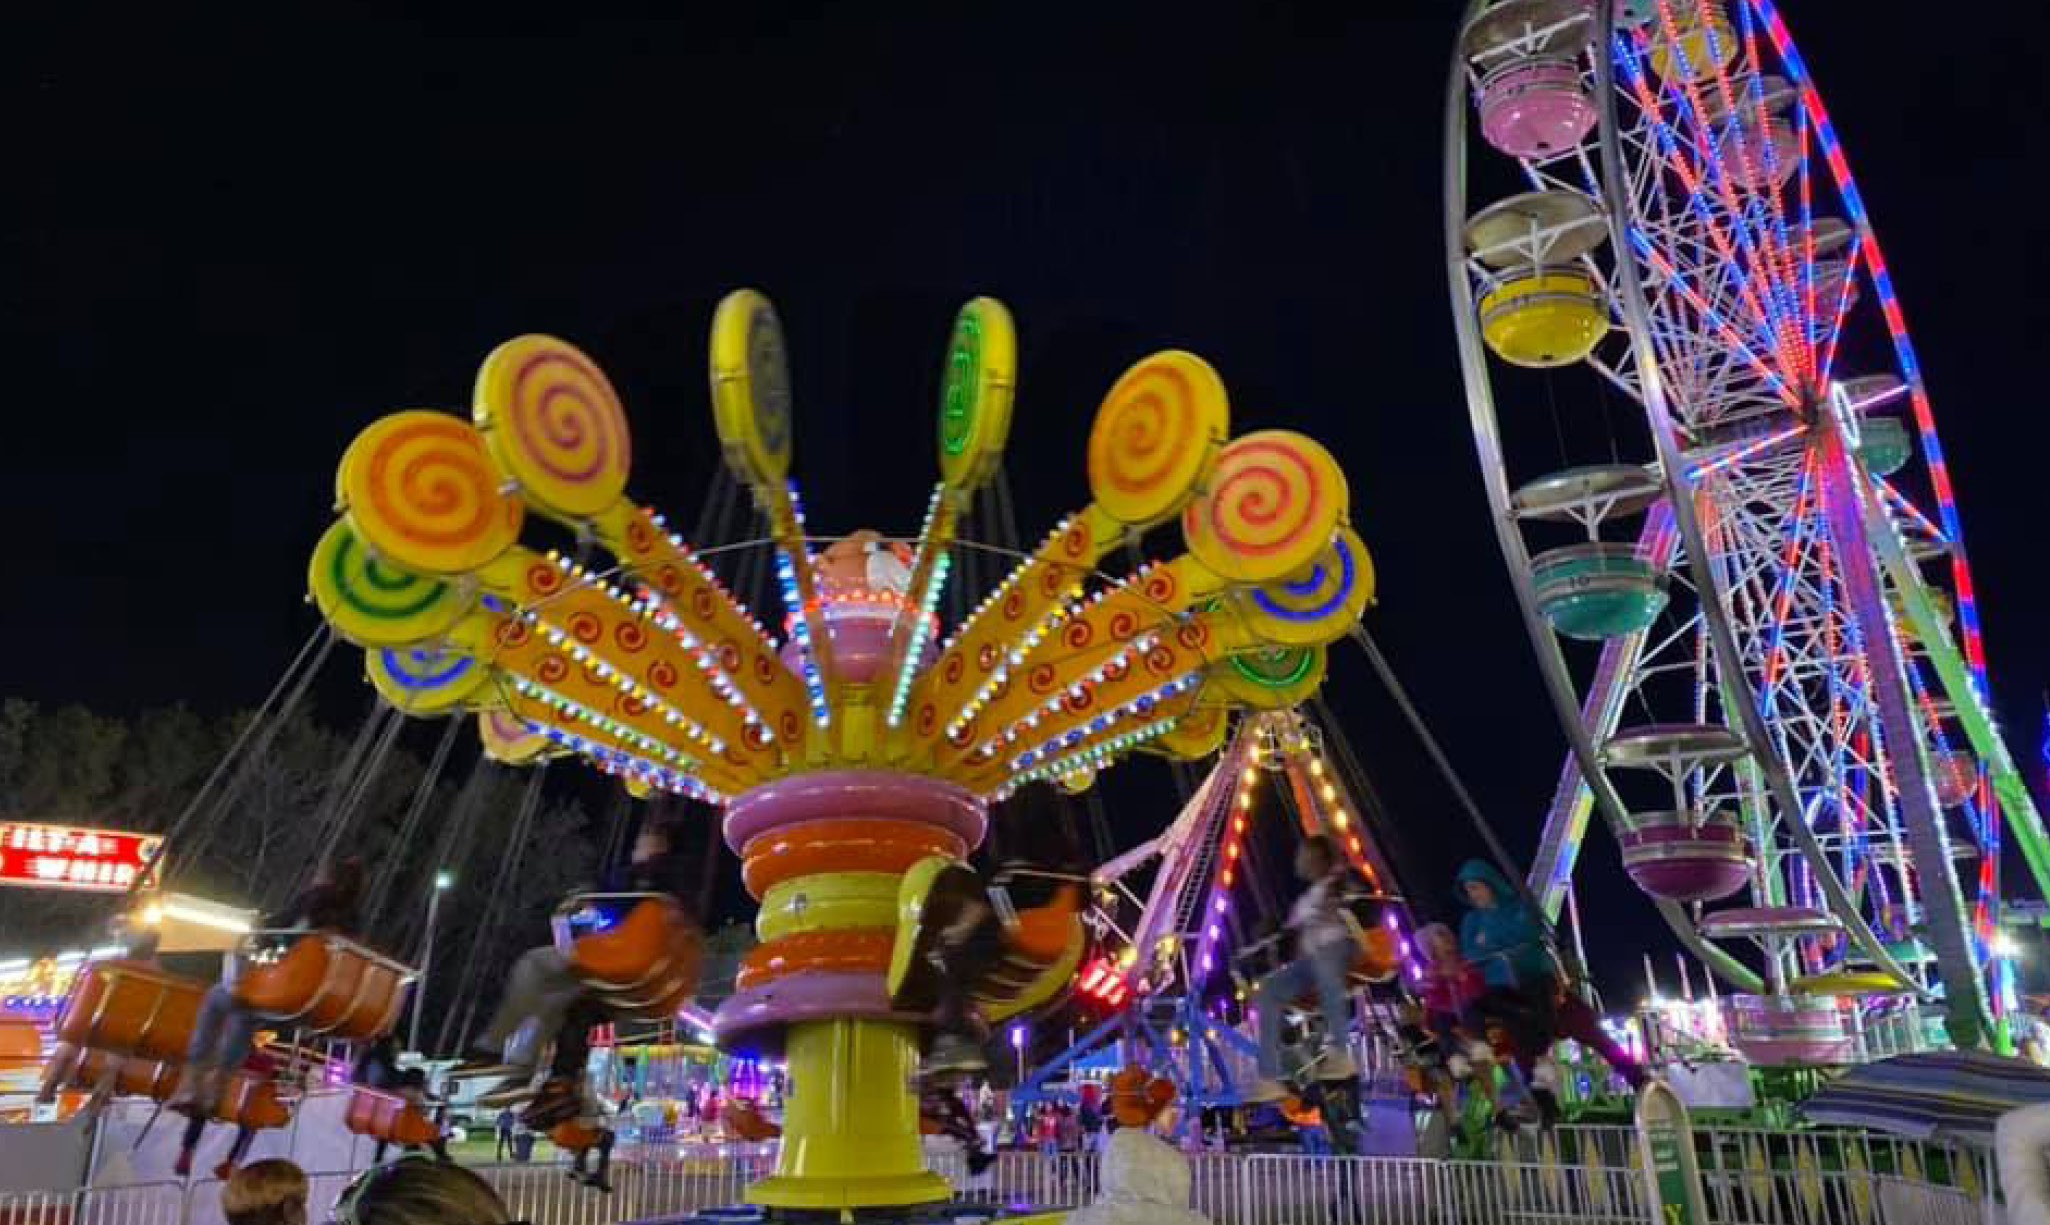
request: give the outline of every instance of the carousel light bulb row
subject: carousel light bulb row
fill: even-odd
[[[566,718],[585,723],[615,738],[638,746],[652,755],[686,771],[698,764],[695,760],[671,746],[633,727],[594,710],[524,677],[514,676],[509,678],[513,688],[523,696],[542,702]],[[579,745],[587,743],[583,737],[574,737]]]
[[[553,622],[542,618],[538,608],[530,607],[520,611],[519,617],[541,634],[551,645],[568,654],[575,662],[588,666],[600,680],[611,684],[628,697],[643,702],[662,716],[664,721],[715,756],[723,754],[726,744],[683,711],[636,679],[632,674],[614,665]],[[585,574],[582,567],[550,554],[557,566],[578,581],[604,594],[643,621],[661,624],[647,605],[599,579]]]
[[[1050,698],[1038,707],[1013,722],[979,746],[969,760],[982,762],[1020,739],[1024,733],[1037,727],[1045,718],[1059,713],[1066,698],[1071,696],[1079,702],[1108,678],[1122,677],[1135,655],[1142,656],[1151,651],[1158,642],[1158,635],[1150,632],[1139,636],[1069,686],[1067,690]]]
[[[1057,778],[1100,766],[1119,754],[1172,730],[1180,720],[1180,715],[1155,721],[1097,743],[1069,756],[1051,760],[1012,776],[991,798],[1000,801],[1007,798],[1020,787],[1030,782]]]
[[[936,550],[931,574],[924,590],[910,595],[915,618],[908,646],[900,663],[886,717],[887,726],[895,728],[899,726],[921,663],[923,650],[932,633],[938,601],[951,565],[952,554],[946,545],[936,540],[933,533],[944,505],[948,487],[943,482],[935,487],[919,535],[920,556],[914,557],[911,573],[918,574],[926,549]]]
[[[957,738],[983,708],[1008,677],[1010,668],[1022,665],[1027,654],[1064,621],[1066,609],[1058,606],[1032,626],[1006,651],[1005,660],[971,696],[945,730],[947,739]],[[952,650],[990,607],[1005,598],[1029,571],[1039,564],[1041,555],[1070,528],[1072,520],[1064,517],[1049,535],[1039,552],[1016,568],[979,604],[942,649],[942,653]],[[1083,589],[1079,581],[1071,586],[1070,595],[1080,595]]]
[[[642,602],[655,612],[654,622],[676,636],[708,679],[715,695],[741,711],[745,725],[756,728],[765,743],[774,743],[777,737],[772,723],[764,719],[732,681],[714,649],[699,639],[676,613],[668,596],[644,584],[640,590]],[[693,568],[704,583],[724,598],[766,645],[770,640],[768,632],[751,610],[720,582],[715,572],[701,560],[679,534],[669,531],[665,515],[650,512],[648,521],[667,539],[679,559]]]
[[[715,805],[724,805],[726,797],[691,774],[650,763],[614,748],[598,744],[554,726],[529,724],[552,742],[590,760],[602,771],[609,774],[624,774],[668,791]]]
[[[1119,722],[1128,718],[1145,718],[1161,703],[1194,688],[1201,683],[1202,672],[1197,668],[1111,710],[1100,713],[1085,724],[1071,729],[1014,758],[1010,764],[1014,772],[1025,769],[1053,754],[1073,748],[1088,738],[1104,734]],[[1036,723],[1042,712],[1050,713],[1060,709],[1062,699],[1057,697],[1028,719]]]
[[[823,677],[816,661],[810,625],[801,592],[798,570],[799,561],[782,542],[776,545],[776,572],[780,591],[786,608],[793,615],[792,640],[797,644],[801,678],[805,686],[815,725],[824,728],[830,724],[830,709]],[[795,482],[788,484],[789,509],[795,528],[794,539],[796,549],[806,554],[802,564],[811,565],[805,543],[805,521],[800,497]]]
[[[719,660],[717,651],[694,634],[687,623],[677,616],[663,597],[650,589],[643,588],[643,598],[653,611],[652,621],[656,626],[673,635],[706,679],[708,686],[715,696],[740,711],[745,725],[755,729],[764,743],[774,743],[777,739],[773,725],[762,718],[731,679]]]
[[[1078,599],[1051,612],[1043,630],[1028,635],[1022,649],[1013,651],[992,678],[991,687],[1006,679],[1010,667],[1021,666],[1027,653],[1043,639],[1045,633],[1084,616],[1108,598],[1142,584],[1158,564],[1148,562],[1130,576],[1086,599]],[[1141,635],[1088,675],[1087,680],[1098,684],[1121,664],[1128,663],[1134,653],[1145,654],[1157,641],[1157,635],[1149,633]],[[983,760],[1016,741],[1024,731],[1036,726],[1039,721],[1036,714],[1013,723],[979,747],[971,760]],[[950,734],[956,734],[982,707],[981,701],[971,701],[963,716],[950,726]],[[1050,713],[1058,709],[1061,700],[1057,697],[1047,703],[1045,709]],[[1083,593],[1078,583],[1070,595],[1078,597]]]
[[[693,568],[704,583],[727,600],[735,612],[767,642],[769,638],[768,631],[744,601],[722,583],[714,570],[699,557],[691,545],[679,534],[669,529],[665,514],[657,512],[645,512],[655,530],[671,545],[679,560]]]

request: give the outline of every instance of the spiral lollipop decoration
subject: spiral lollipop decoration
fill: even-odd
[[[1147,527],[1174,514],[1205,480],[1228,433],[1229,405],[1224,385],[1212,366],[1190,353],[1169,351],[1150,356],[1128,370],[1108,393],[1095,418],[1087,450],[1088,479],[1095,505],[1120,522],[1135,527]]]
[[[992,298],[976,298],[958,313],[948,348],[941,396],[939,434],[941,472],[944,483],[962,493],[974,490],[993,474],[1008,436],[1016,377],[1016,338],[1009,310]]]
[[[415,409],[385,417],[363,431],[345,453],[338,476],[338,492],[350,527],[363,544],[399,567],[428,574],[457,575],[473,571],[499,555],[517,540],[523,518],[521,503],[506,495],[483,438],[470,424],[440,413]]]
[[[723,299],[714,316],[711,344],[711,365],[715,423],[729,464],[745,483],[755,488],[780,486],[788,475],[792,449],[791,388],[786,347],[780,321],[768,299],[754,290],[738,290]]]
[[[308,566],[308,591],[322,614],[345,640],[364,647],[403,646],[436,638],[453,626],[470,606],[454,584],[401,571],[372,556],[345,522],[336,522],[322,535]]]
[[[1375,576],[1373,562],[1363,542],[1351,528],[1342,526],[1319,557],[1302,573],[1233,593],[1231,603],[1254,635],[1276,646],[1314,646],[1336,641],[1357,623],[1374,598]]]
[[[1221,695],[1236,703],[1257,710],[1277,710],[1297,705],[1311,696],[1322,683],[1328,662],[1323,647],[1286,647],[1231,654],[1210,669],[1210,679]]]
[[[587,519],[615,505],[623,495],[631,463],[630,435],[618,397],[600,369],[577,348],[551,337],[528,334],[494,348],[480,368],[474,394],[474,418],[500,468],[517,482],[525,498],[539,510],[562,519]]]
[[[487,686],[491,671],[468,654],[429,648],[380,648],[366,652],[369,676],[374,688],[397,708],[415,716],[431,716],[450,712],[470,704]]]
[[[1349,497],[1345,479],[1327,450],[1308,437],[1289,431],[1272,430],[1253,433],[1229,443],[1219,458],[1206,491],[1183,512],[1183,530],[1190,552],[1205,566],[1236,583],[1268,583],[1306,570],[1329,544],[1347,512]]]

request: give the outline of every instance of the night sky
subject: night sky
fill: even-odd
[[[838,5],[832,15],[740,16],[724,5],[662,24],[418,25],[323,8],[319,20],[17,29],[2,105],[10,135],[0,287],[9,374],[0,499],[12,536],[0,625],[0,693],[123,711],[180,700],[213,712],[256,703],[315,622],[302,600],[304,559],[330,515],[334,466],[357,429],[394,408],[466,406],[475,365],[495,342],[526,330],[560,334],[596,357],[620,388],[636,431],[635,496],[690,519],[716,456],[705,388],[706,327],[721,294],[751,284],[776,300],[793,349],[800,473],[815,528],[914,530],[930,485],[936,376],[952,310],[977,292],[1001,296],[1018,318],[1023,353],[1010,467],[1028,537],[1086,499],[1081,447],[1098,398],[1126,365],[1158,347],[1189,347],[1212,360],[1233,390],[1234,431],[1288,424],[1326,441],[1352,476],[1353,518],[1380,564],[1382,603],[1370,621],[1495,821],[1526,855],[1563,752],[1489,531],[1453,351],[1441,254],[1441,105],[1457,4],[1166,9],[1151,20],[983,5],[912,23]],[[2033,763],[2050,645],[2038,635],[2046,414],[2040,405],[2050,266],[2035,221],[2050,122],[2040,63],[2045,16],[2011,5],[1969,30],[1928,4],[1785,1],[1786,14],[1846,142],[1914,329],[1960,492],[2002,712],[2018,755]],[[1328,691],[1434,879],[1409,885],[1436,898],[1474,840],[1349,647]],[[1597,968],[1616,983],[1665,933],[1595,834],[1581,894]],[[1133,840],[1171,815],[1166,771],[1146,764],[1115,795],[1120,836]],[[355,718],[363,700],[345,676],[323,697],[336,721]]]

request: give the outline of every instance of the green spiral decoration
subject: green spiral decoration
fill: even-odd
[[[309,588],[318,609],[344,639],[364,647],[403,646],[435,638],[447,632],[467,611],[467,602],[453,583],[422,577],[396,568],[372,555],[346,523],[337,521],[322,536],[309,565]]]

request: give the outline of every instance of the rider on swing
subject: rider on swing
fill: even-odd
[[[1283,1074],[1282,1041],[1286,1008],[1306,992],[1314,990],[1324,1022],[1323,1051],[1310,1063],[1318,1080],[1346,1080],[1358,1074],[1349,1050],[1351,1027],[1350,974],[1360,949],[1358,935],[1343,906],[1350,874],[1334,840],[1321,834],[1306,838],[1297,851],[1294,865],[1297,876],[1308,885],[1292,906],[1286,925],[1294,945],[1294,959],[1261,979],[1256,989],[1259,1023],[1259,1078],[1244,1095],[1247,1102],[1274,1102],[1286,1099],[1290,1091],[1280,1083]]]

